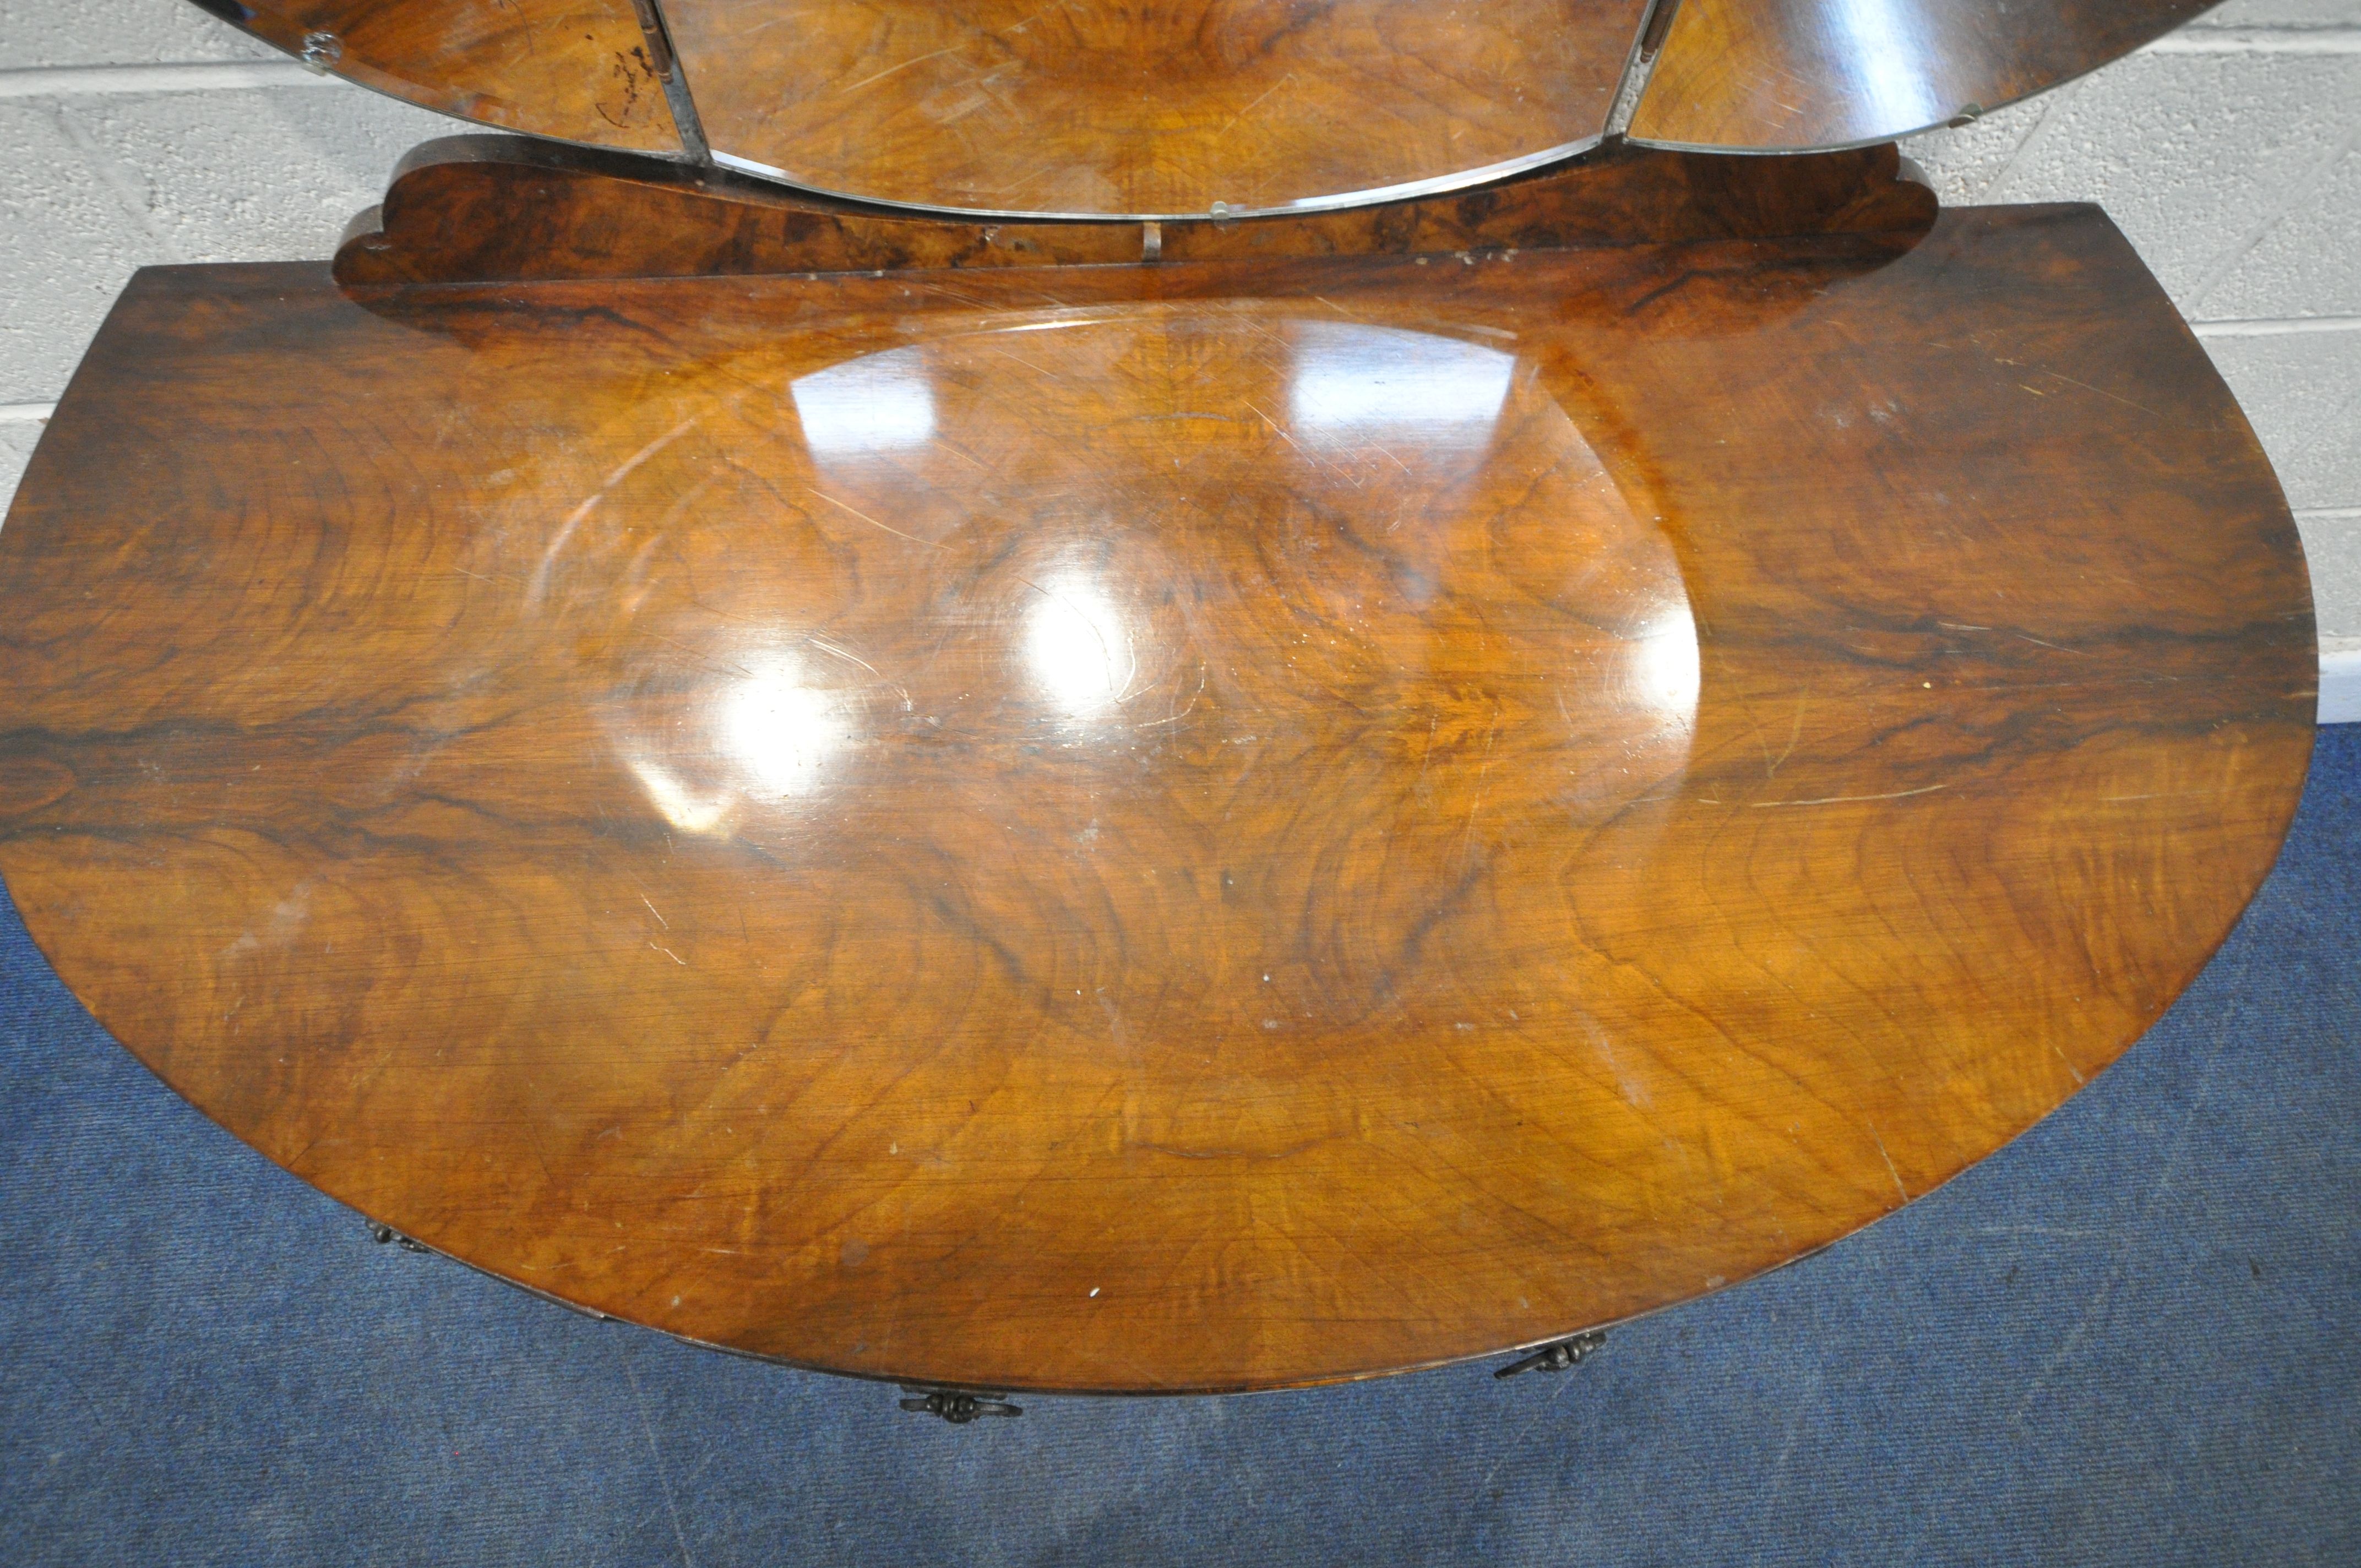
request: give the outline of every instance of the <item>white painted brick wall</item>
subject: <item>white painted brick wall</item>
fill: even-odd
[[[2361,0],[2235,0],[2160,45],[1968,127],[1917,138],[1907,146],[1949,203],[2094,200],[2108,209],[2192,322],[2268,450],[2297,515],[2312,566],[2324,657],[2323,717],[2361,720]]]
[[[2114,215],[2197,327],[2277,464],[2312,556],[2325,652],[2346,662],[2361,706],[2361,0],[2233,0],[2192,27],[2085,79],[1962,128],[1917,138],[1908,147],[1949,203],[2097,200]],[[378,199],[393,161],[414,142],[459,127],[424,112],[302,71],[179,0],[0,0],[0,500],[12,492],[39,424],[107,307],[134,268],[151,262],[324,257],[350,214]]]
[[[169,0],[0,0],[0,58],[10,69],[232,60],[249,60],[280,58],[273,50],[217,22],[191,5]]]

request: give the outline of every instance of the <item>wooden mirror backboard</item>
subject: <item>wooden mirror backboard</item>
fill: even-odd
[[[504,128],[708,163],[861,200],[981,213],[1151,217],[1345,205],[1475,184],[1586,150],[1615,130],[1650,145],[1780,151],[1866,145],[1991,109],[2095,68],[2196,15],[2203,0],[1068,0],[1047,8],[1009,0],[202,0],[200,4],[320,67],[447,113]]]

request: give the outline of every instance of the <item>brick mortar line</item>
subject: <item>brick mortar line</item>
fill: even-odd
[[[2144,52],[2168,54],[2236,54],[2267,53],[2333,55],[2361,54],[2361,27],[2195,27],[2167,35],[2147,46]]]
[[[2200,339],[2320,334],[2361,331],[2361,316],[2337,316],[2285,318],[2227,318],[2190,322],[2191,328]]]
[[[0,71],[0,99],[316,86],[335,83],[335,77],[313,72],[292,60],[273,60],[43,67]]]

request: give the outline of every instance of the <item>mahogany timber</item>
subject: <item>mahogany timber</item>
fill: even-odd
[[[288,1170],[436,1249],[579,1305],[734,1349],[844,1372],[976,1388],[1231,1390],[1352,1377],[1544,1342],[1730,1284],[1819,1248],[1933,1187],[2024,1129],[2114,1059],[2191,981],[2272,863],[2307,766],[2317,666],[2298,537],[2251,430],[2168,301],[2095,208],[1951,211],[1927,230],[1486,254],[374,289],[348,297],[319,265],[153,269],[137,276],[58,408],[0,538],[0,872],[42,950],[109,1029],[177,1091]]]
[[[2202,14],[2219,0],[2043,0],[2014,5],[1974,0],[1664,0],[1678,5],[1629,129],[1633,139],[1671,147],[1774,150],[1839,148],[1902,136],[1994,109],[2093,70]]]
[[[1166,216],[1411,193],[1391,188],[1433,181],[1468,183],[1508,167],[1576,150],[1598,139],[1640,28],[1646,0],[1488,0],[1481,5],[1441,5],[1420,0],[1079,0],[1047,9],[1027,0],[667,0],[664,8],[712,150],[725,162],[841,195],[924,206],[1046,214]]]
[[[437,111],[502,128],[612,148],[680,156],[685,149],[666,94],[672,68],[660,27],[649,33],[631,0],[196,0],[203,8],[276,47],[375,89]]]
[[[1565,166],[1450,196],[1330,213],[1147,225],[1118,222],[995,222],[914,214],[799,193],[721,173],[510,137],[467,136],[424,143],[402,162],[381,207],[362,214],[335,261],[336,280],[351,288],[449,282],[1059,265],[1141,261],[1149,244],[1165,261],[1565,247],[1841,232],[1924,232],[1937,211],[1931,191],[1902,178],[1893,146],[1777,160],[1670,153],[1614,145]]]

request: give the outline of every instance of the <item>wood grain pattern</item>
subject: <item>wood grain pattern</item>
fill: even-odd
[[[2307,765],[2316,665],[2301,550],[2253,434],[2168,302],[2095,208],[1949,212],[1928,231],[1509,254],[376,290],[364,308],[314,265],[153,269],[137,276],[58,409],[0,539],[0,871],[42,950],[116,1036],[221,1124],[296,1174],[443,1251],[570,1301],[701,1340],[839,1371],[997,1388],[1230,1390],[1350,1377],[1543,1341],[1731,1283],[1841,1237],[1991,1152],[2100,1071],[2194,976],[2272,862]]]
[[[1632,138],[1666,146],[1774,150],[1836,148],[1895,137],[2002,106],[2098,68],[2200,15],[2219,0],[2046,0],[2011,5],[2004,0],[1680,0],[1657,61],[1629,126]]]
[[[1049,9],[1020,0],[668,0],[664,11],[715,154],[814,188],[869,200],[961,209],[1055,214],[1170,216],[1334,200],[1411,182],[1478,179],[1477,171],[1588,144],[1599,137],[1642,20],[1645,0],[1495,0],[1448,7],[1414,0],[1079,0]]]
[[[1927,187],[1902,180],[1894,147],[1780,159],[1659,152],[1617,145],[1551,170],[1444,197],[1312,214],[1145,225],[1112,222],[989,221],[926,215],[813,196],[708,170],[510,137],[458,137],[423,144],[403,161],[381,207],[360,215],[334,263],[338,282],[357,289],[416,284],[1070,265],[1139,261],[1149,243],[1164,261],[1565,248],[1712,238],[1763,238],[1839,232],[1918,234],[1933,223],[1937,202]]]
[[[197,0],[204,8],[272,45],[377,90],[440,112],[498,127],[599,146],[679,156],[684,147],[668,103],[664,78],[671,69],[660,34],[652,41],[631,0]]]

